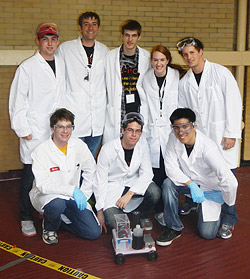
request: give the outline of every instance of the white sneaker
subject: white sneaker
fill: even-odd
[[[21,221],[21,230],[23,234],[24,235],[29,237],[37,235],[36,234],[36,229],[35,229],[33,221],[29,220],[27,221]]]

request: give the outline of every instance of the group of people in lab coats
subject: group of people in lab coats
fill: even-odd
[[[36,42],[39,48],[36,54],[22,63],[18,68],[11,86],[9,105],[11,126],[20,139],[20,153],[24,168],[20,191],[19,205],[21,214],[21,229],[24,235],[31,236],[36,234],[32,216],[33,206],[40,212],[44,212],[43,231],[43,241],[48,244],[57,244],[56,230],[61,226],[81,237],[92,239],[98,238],[103,228],[107,232],[106,225],[114,227],[114,214],[141,209],[142,218],[141,223],[145,230],[153,229],[150,215],[154,207],[156,220],[165,228],[155,243],[164,246],[171,244],[173,240],[179,237],[183,226],[178,215],[186,215],[196,208],[199,212],[198,230],[203,238],[211,239],[217,236],[226,239],[231,237],[234,226],[237,222],[237,214],[235,206],[237,181],[233,174],[238,163],[238,140],[241,136],[241,96],[236,82],[231,72],[222,66],[203,59],[203,44],[197,39],[192,37],[184,38],[177,43],[177,48],[190,70],[186,73],[180,66],[172,64],[171,52],[165,47],[160,45],[155,46],[150,53],[137,45],[141,37],[141,25],[135,20],[126,20],[121,25],[121,33],[122,45],[110,51],[106,46],[96,40],[100,25],[100,18],[94,11],[87,11],[80,15],[78,21],[80,35],[78,39],[62,43],[59,47],[59,29],[54,23],[43,23],[38,27]],[[97,217],[87,205],[87,201],[90,197],[90,181],[93,181],[93,189],[96,200]],[[185,203],[178,211],[178,194],[186,194]],[[87,219],[94,234],[87,232],[81,226],[86,226]],[[102,145],[96,166],[94,161],[102,140]]]

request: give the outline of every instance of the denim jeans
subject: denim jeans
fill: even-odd
[[[164,207],[164,218],[166,223],[168,227],[177,231],[181,231],[184,227],[179,217],[178,212],[178,206],[179,204],[178,195],[185,194],[190,194],[190,189],[185,186],[177,186],[168,178],[163,181],[162,187],[162,192]],[[202,216],[201,207],[199,207],[198,220],[197,228],[201,236],[206,239],[210,239],[215,238],[220,225],[220,219],[217,221],[208,222],[204,222]]]
[[[30,164],[24,164],[24,168],[22,174],[20,189],[19,196],[19,201],[20,217],[22,221],[34,220],[32,214],[34,210],[30,200],[29,193],[32,188],[34,177],[32,170],[32,165]]]
[[[159,187],[153,182],[151,182],[146,191],[144,195],[144,197],[143,202],[133,211],[140,211],[141,213],[141,219],[149,218],[152,211],[155,205],[158,201],[160,197],[161,193],[161,191]],[[123,210],[119,208],[115,207],[110,207],[112,208],[109,208],[104,211],[105,221],[108,226],[112,228],[114,228],[115,224],[115,219],[114,215],[117,214],[124,214]]]
[[[94,158],[96,158],[96,156],[98,149],[100,145],[101,139],[102,136],[94,136],[96,137],[91,136],[88,136],[84,137],[80,137],[81,140],[86,143]]]
[[[48,231],[57,231],[61,227],[66,230],[72,233],[81,238],[85,238],[91,240],[97,239],[100,235],[101,229],[95,218],[94,214],[90,210],[86,209],[82,211],[78,209],[75,201],[71,199],[67,200],[56,198],[44,206],[44,229]],[[61,214],[64,214],[71,222],[71,224],[67,224],[61,220]]]
[[[161,186],[163,182],[166,178],[167,177],[166,175],[164,161],[162,154],[161,148],[160,150],[160,167],[158,168],[153,168],[153,173],[154,175],[153,180],[156,184],[161,190]],[[155,213],[159,213],[163,212],[164,207],[162,199],[162,196],[161,196],[154,209]]]

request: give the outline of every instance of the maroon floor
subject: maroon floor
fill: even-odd
[[[73,268],[77,268],[91,275],[106,279],[132,279],[143,278],[172,279],[207,278],[211,279],[224,278],[250,278],[250,216],[249,212],[250,190],[250,167],[242,167],[237,170],[237,176],[239,183],[237,205],[239,220],[234,232],[233,238],[226,240],[216,239],[209,241],[201,239],[197,234],[194,214],[182,218],[185,226],[181,237],[176,240],[168,247],[157,247],[158,257],[157,262],[149,262],[144,255],[127,256],[124,264],[120,266],[114,263],[114,254],[111,245],[111,234],[102,235],[97,241],[90,241],[79,239],[65,231],[59,231],[59,243],[54,246],[45,245],[41,238],[41,220],[35,214],[35,223],[38,232],[37,236],[30,238],[21,236],[18,213],[18,193],[20,180],[5,181],[0,179],[0,214],[1,218],[0,235],[0,240],[29,251],[34,254]],[[29,261],[26,261],[0,272],[0,279],[23,278],[74,278]],[[0,267],[19,258],[15,255],[0,249]],[[159,234],[162,228],[155,222],[152,234],[154,240]]]

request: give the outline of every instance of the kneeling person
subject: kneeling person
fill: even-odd
[[[143,116],[136,112],[132,112],[125,115],[122,124],[122,137],[106,143],[101,149],[97,163],[96,179],[94,184],[96,201],[97,216],[100,223],[106,232],[106,224],[112,228],[114,227],[115,223],[114,215],[126,213],[136,210],[141,212],[141,225],[146,230],[152,229],[152,223],[149,217],[155,205],[160,197],[160,190],[152,180],[153,176],[148,145],[145,139],[141,137],[144,122]]]
[[[93,182],[96,166],[94,159],[86,144],[77,138],[71,137],[72,131],[74,128],[74,115],[69,111],[63,108],[55,111],[50,118],[50,127],[53,134],[48,140],[38,146],[32,154],[32,169],[35,178],[32,190],[30,192],[31,203],[38,212],[44,211],[43,230],[42,237],[45,244],[56,244],[58,241],[56,232],[60,226],[70,232],[80,237],[92,240],[98,238],[101,232],[101,228],[96,218],[87,202],[93,191]],[[82,172],[83,181],[79,189],[81,170]]]
[[[178,215],[178,195],[183,194],[191,194],[193,201],[200,204],[198,212],[198,230],[201,236],[206,239],[211,239],[215,238],[221,224],[223,224],[223,214],[221,214],[221,206],[224,202],[230,206],[235,204],[237,188],[238,183],[235,177],[227,165],[215,143],[201,132],[196,129],[195,121],[196,117],[193,111],[188,108],[181,108],[174,111],[170,117],[171,124],[173,132],[170,135],[164,160],[167,176],[162,185],[162,193],[164,205],[164,217],[167,227],[155,242],[159,245],[164,246],[170,245],[172,241],[181,235],[181,231],[184,227]]]

